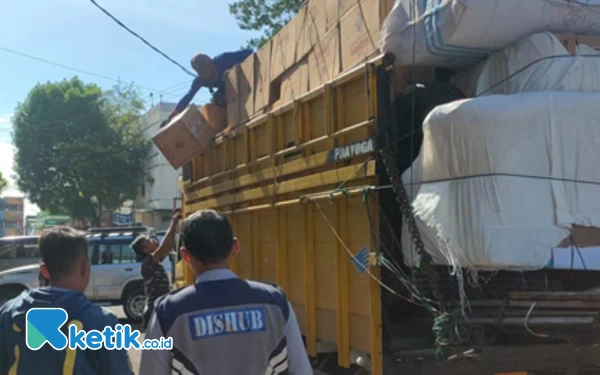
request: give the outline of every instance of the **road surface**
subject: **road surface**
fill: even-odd
[[[116,314],[122,324],[131,324],[133,329],[141,330],[141,323],[131,323],[126,317],[122,308],[123,307],[109,307],[109,310]],[[139,374],[139,370],[141,355],[141,351],[130,349],[129,352],[129,356],[132,363],[133,368],[137,375]],[[143,332],[141,338],[145,338]]]

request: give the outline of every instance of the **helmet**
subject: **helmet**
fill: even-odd
[[[213,80],[217,79],[217,73],[216,67],[212,59],[208,56],[204,54],[198,54],[192,58],[191,63],[192,68],[197,72],[200,78],[207,80]]]

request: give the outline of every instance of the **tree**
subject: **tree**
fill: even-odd
[[[247,42],[249,47],[259,48],[282,29],[298,12],[304,0],[238,0],[229,5],[230,12],[236,19],[240,28],[244,30],[260,31],[264,34],[260,37],[251,39]]]
[[[8,184],[7,180],[6,180],[2,174],[1,172],[0,175],[0,192],[1,192],[5,189]]]
[[[32,89],[23,103],[18,105],[13,121],[13,136],[16,149],[15,164],[18,185],[40,209],[53,213],[67,212],[75,219],[90,219],[95,225],[99,224],[103,210],[116,210],[124,201],[135,198],[138,184],[146,177],[144,162],[150,152],[150,142],[144,139],[136,121],[143,106],[138,94],[132,87],[122,88],[104,92],[95,84],[84,84],[78,77],[62,82],[39,84]]]

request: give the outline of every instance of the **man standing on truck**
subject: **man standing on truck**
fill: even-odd
[[[178,224],[181,218],[181,209],[176,209],[173,213],[170,226],[165,236],[160,244],[156,240],[143,235],[136,238],[131,245],[132,249],[139,255],[143,257],[141,269],[146,297],[146,302],[144,310],[142,326],[145,330],[154,309],[154,304],[157,298],[169,293],[170,289],[169,279],[162,263],[174,247],[175,241],[175,236]]]
[[[195,284],[171,293],[158,300],[146,334],[146,339],[173,338],[173,349],[169,351],[142,352],[140,373],[161,375],[184,371],[197,374],[235,375],[240,374],[281,374],[306,375],[313,374],[294,312],[283,291],[276,286],[238,278],[230,269],[232,259],[239,253],[240,245],[226,216],[213,210],[202,210],[185,220],[182,231],[183,241],[182,256],[198,277]]]
[[[37,350],[30,350],[27,331],[35,327],[36,321],[31,322],[31,309],[45,308],[64,309],[67,314],[67,321],[60,329],[64,335],[68,337],[68,326],[75,325],[78,331],[104,331],[107,326],[116,329],[118,321],[115,315],[99,306],[91,303],[84,294],[90,279],[91,267],[88,257],[88,243],[85,235],[67,227],[56,227],[43,233],[39,241],[39,246],[43,263],[40,268],[44,278],[49,279],[49,286],[30,290],[7,302],[0,309],[0,374],[54,374],[113,375],[117,374],[134,375],[126,350],[110,349],[105,347],[95,350],[57,350],[48,342],[42,341]],[[47,329],[38,334],[41,339],[56,338],[55,334],[47,337],[42,334],[52,334],[52,323],[45,319],[36,327]]]
[[[226,71],[241,63],[253,53],[253,49],[245,49],[233,52],[225,52],[211,59],[210,57],[204,54],[197,54],[191,61],[192,68],[199,74],[193,81],[189,90],[179,102],[165,121],[161,124],[161,128],[170,122],[172,118],[183,111],[190,103],[198,91],[203,87],[208,88],[213,96],[213,103],[222,107],[226,106],[225,86],[223,76]]]

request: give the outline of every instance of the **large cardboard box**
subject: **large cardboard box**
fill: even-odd
[[[255,54],[252,54],[241,64],[238,73],[238,87],[240,111],[240,123],[245,121],[254,114],[254,98],[253,94],[255,82],[254,83]]]
[[[300,9],[298,16],[299,20],[295,25],[295,36],[296,40],[295,53],[296,61],[298,61],[305,57],[310,51],[311,46],[307,43],[307,36],[309,24],[308,19],[308,8],[309,7],[305,6]]]
[[[272,43],[269,40],[256,54],[255,62],[254,85],[254,113],[257,113],[261,111],[270,104],[270,86],[271,88],[270,71],[271,47]]]
[[[327,31],[327,27],[326,4],[325,0],[311,0],[305,8],[305,12],[303,22],[304,22],[303,35],[299,37],[304,41],[304,52],[308,53],[325,35]]]
[[[302,22],[301,13],[295,17],[274,36],[271,40],[272,44],[271,49],[270,72],[270,76],[272,80],[276,79],[285,71],[294,65],[296,61],[296,48],[298,44],[298,41],[296,37],[297,29],[297,23]]]
[[[388,0],[363,0],[353,8],[341,19],[340,24],[342,59],[342,70],[346,71],[376,54],[378,50],[378,45],[380,34],[381,26],[390,8]]]
[[[340,45],[340,37],[339,28],[335,27],[329,31],[313,49],[308,58],[309,80],[309,89],[312,90],[334,79],[341,72]]]
[[[228,126],[231,128],[236,127],[241,121],[239,86],[239,75],[240,66],[236,64],[233,68],[226,72],[224,77],[226,90],[226,97],[227,101],[226,108]]]
[[[216,104],[210,103],[202,106],[199,110],[201,114],[203,123],[205,122],[213,128],[215,129],[216,134],[222,131],[228,126],[226,109]]]
[[[154,142],[160,151],[175,169],[182,167],[186,162],[190,161],[193,157],[206,151],[215,135],[223,129],[225,124],[224,115],[220,116],[207,112],[206,115],[202,114],[200,109],[194,106],[189,106],[156,134],[153,139]],[[208,121],[207,117],[211,117],[215,123],[211,126]]]
[[[327,28],[328,30],[336,26],[339,21],[354,7],[360,3],[360,0],[321,0],[325,2],[326,10]],[[315,1],[320,1],[318,0],[312,0]]]
[[[280,95],[279,103],[283,105],[299,97],[308,91],[308,63],[307,59],[304,59],[299,62],[292,68],[284,73],[281,78]]]

